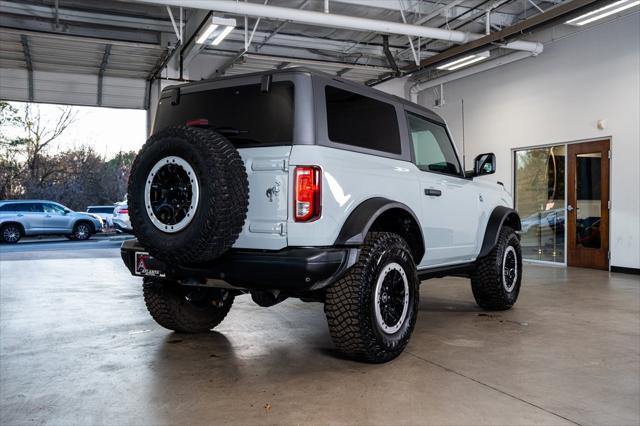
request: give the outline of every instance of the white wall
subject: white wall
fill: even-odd
[[[511,191],[512,183],[512,148],[610,137],[612,146],[611,175],[611,265],[640,269],[640,13],[635,13],[613,21],[588,29],[546,45],[543,54],[446,84],[444,90],[446,106],[435,110],[447,120],[460,151],[462,150],[462,133],[461,106],[464,99],[464,127],[467,168],[475,155],[484,152],[496,152],[499,172],[485,179],[502,181]],[[402,84],[398,81],[376,87],[400,96],[404,95]],[[418,102],[428,107],[434,106],[434,94],[430,89],[421,94]],[[545,39],[561,33],[560,29],[533,37]],[[601,119],[607,122],[606,130],[598,130],[595,123]]]

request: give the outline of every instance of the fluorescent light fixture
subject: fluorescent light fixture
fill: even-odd
[[[640,0],[620,0],[603,7],[574,18],[566,22],[566,24],[582,26],[633,7],[640,4]]]
[[[226,26],[222,32],[217,36],[211,44],[214,45],[218,45],[235,27],[236,26]]]
[[[490,56],[489,51],[467,56],[463,58],[447,63],[441,66],[437,67],[437,69],[442,70],[452,71],[461,68],[465,67],[472,64],[486,59]]]
[[[212,24],[211,24],[207,26],[207,27],[201,34],[197,39],[196,42],[198,44],[203,44],[210,35],[217,29],[218,25]]]
[[[200,31],[199,35],[196,40],[196,44],[203,44],[222,26],[222,31],[217,35],[211,44],[217,45],[235,28],[236,24],[236,20],[231,18],[224,18],[213,16],[210,23]]]

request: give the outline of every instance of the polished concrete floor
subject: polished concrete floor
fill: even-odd
[[[117,257],[116,247],[40,253],[36,247],[24,253],[0,252],[0,425],[27,424],[301,424],[571,424],[639,425],[640,421],[640,279],[636,276],[581,269],[567,269],[526,265],[524,284],[517,306],[507,313],[484,313],[475,306],[467,279],[433,279],[422,285],[418,324],[406,352],[393,362],[383,365],[366,365],[342,359],[332,348],[321,305],[290,300],[269,309],[256,307],[247,296],[239,298],[226,321],[213,333],[184,336],[162,329],[151,320],[144,307],[139,280],[128,275]]]

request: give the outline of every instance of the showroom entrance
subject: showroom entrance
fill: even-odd
[[[524,258],[533,261],[599,269],[609,269],[609,140],[565,144],[514,150],[515,205],[522,218],[522,245]]]

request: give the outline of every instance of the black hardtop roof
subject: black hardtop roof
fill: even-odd
[[[403,105],[423,111],[433,118],[436,118],[444,124],[444,120],[437,113],[427,108],[412,102],[406,99],[356,82],[323,72],[306,67],[300,66],[281,69],[276,69],[244,74],[237,74],[232,76],[218,77],[183,84],[167,86],[162,92],[166,92],[183,87],[192,87],[196,88],[199,85],[205,85],[212,82],[224,81],[256,76],[280,74],[293,74],[297,73],[310,75],[313,78],[320,78],[326,80],[338,81],[346,85],[351,86],[360,91],[364,90],[372,92],[379,96],[383,96],[391,101],[403,104]]]

